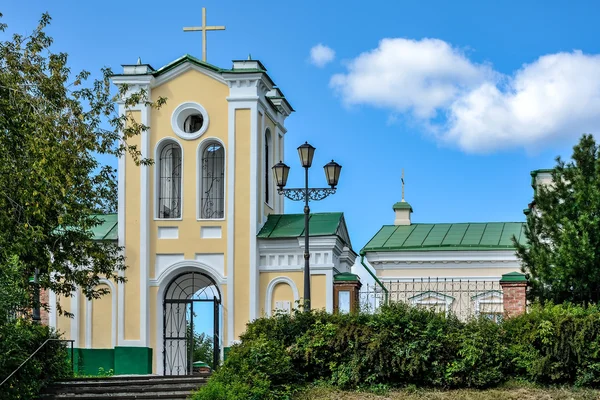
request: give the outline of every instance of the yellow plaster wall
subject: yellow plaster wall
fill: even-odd
[[[265,304],[267,296],[267,289],[270,282],[274,279],[280,277],[286,277],[293,280],[298,290],[299,299],[303,298],[304,285],[303,281],[304,277],[303,272],[299,271],[291,272],[280,271],[282,272],[260,272],[260,300],[259,307],[261,314],[265,314]],[[327,290],[327,282],[326,275],[319,275],[313,274],[311,277],[311,297],[312,303],[311,308],[316,309],[326,308],[327,300],[326,294]],[[293,296],[293,292],[290,292],[290,297],[289,299],[294,307],[296,306]],[[280,298],[277,300],[289,300],[285,298]],[[274,303],[270,306],[273,307]]]
[[[235,310],[234,333],[236,340],[245,330],[245,326],[249,319],[249,303],[250,239],[250,184],[251,180],[250,171],[250,129],[251,111],[247,109],[240,109],[235,112],[236,167],[235,174],[235,217],[234,224],[235,228],[234,249],[234,285],[235,289],[234,306]]]
[[[139,286],[140,224],[140,167],[136,166],[131,157],[126,157],[125,177],[126,181],[125,188],[125,200],[126,205],[125,220],[125,253],[127,268],[125,275],[128,281],[124,286],[124,309],[125,313],[124,336],[125,340],[140,340],[140,330],[139,326],[140,318],[140,290]],[[140,148],[141,142],[140,136],[136,136],[130,139],[129,143]],[[131,116],[138,121],[140,121],[140,111],[134,111]]]
[[[269,284],[273,279],[284,276],[292,280],[296,285],[299,294],[299,298],[302,298],[303,294],[303,273],[298,271],[294,272],[261,272],[259,278],[259,291],[260,295],[259,300],[260,301],[259,306],[260,314],[263,315],[266,313],[265,306],[267,294],[267,289]],[[293,291],[289,300],[292,302],[292,306],[295,307],[296,305],[295,300],[293,297]],[[287,300],[282,298],[281,300]]]
[[[197,195],[200,176],[199,166],[200,146],[206,144],[205,140],[216,139],[222,142],[225,148],[225,188],[227,186],[228,116],[228,103],[226,99],[229,93],[228,86],[193,69],[151,90],[153,100],[167,96],[167,104],[158,110],[152,110],[151,119],[150,148],[154,158],[158,142],[165,137],[173,137],[182,147],[183,160],[182,177],[182,220],[155,220],[155,202],[157,194],[154,187],[156,170],[155,166],[150,168],[150,176],[151,194],[149,207],[151,211],[150,232],[150,278],[155,277],[155,254],[184,254],[186,259],[194,259],[196,253],[221,253],[226,255],[227,224],[225,220],[198,220],[198,209],[200,199]],[[172,131],[171,118],[174,110],[181,104],[190,101],[197,102],[206,109],[209,119],[208,129],[200,138],[192,140],[181,139]],[[200,226],[221,226],[222,239],[200,239]],[[158,239],[157,235],[159,226],[179,227],[179,236],[178,240]],[[225,203],[227,207],[227,190]]]
[[[311,308],[317,310],[326,308],[326,275],[311,275]]]
[[[112,296],[117,294],[109,293],[100,298],[92,300],[92,348],[112,348],[112,334],[113,330],[112,321]],[[108,285],[99,285],[97,289],[109,289]]]
[[[72,319],[67,317],[63,314],[64,315],[57,315],[57,330],[62,333],[65,339],[75,339],[71,337],[71,323]],[[70,305],[70,298],[63,299],[57,297],[57,303],[60,304],[63,309],[72,312]],[[57,311],[56,309],[52,311]]]

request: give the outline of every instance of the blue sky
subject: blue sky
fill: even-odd
[[[344,166],[337,195],[311,205],[313,211],[344,211],[355,249],[359,250],[382,225],[393,223],[392,203],[401,200],[400,169],[405,168],[406,198],[414,207],[413,222],[524,221],[522,210],[532,198],[529,171],[553,166],[556,154],[568,157],[578,137],[584,132],[597,133],[600,120],[600,27],[597,23],[600,7],[595,2],[519,1],[488,2],[476,1],[372,1],[368,2],[196,1],[165,2],[6,0],[0,9],[10,32],[29,33],[44,10],[54,18],[48,31],[55,39],[54,51],[68,51],[73,72],[84,68],[96,73],[105,65],[119,72],[121,63],[134,63],[138,57],[157,68],[186,53],[201,57],[201,34],[182,32],[182,27],[201,24],[201,7],[208,7],[208,25],[226,25],[227,31],[208,33],[208,62],[221,67],[231,67],[231,60],[251,56],[262,61],[297,112],[287,119],[286,162],[292,167],[289,186],[302,185],[295,148],[306,140],[317,148],[310,184],[323,187],[325,181],[321,166],[333,158]],[[311,49],[321,43],[320,58],[311,61]],[[301,205],[289,202],[286,212],[301,212]]]

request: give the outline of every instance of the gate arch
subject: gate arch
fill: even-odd
[[[201,271],[183,271],[171,279],[164,290],[163,305],[163,375],[189,375],[194,373],[193,362],[202,361],[217,368],[220,358],[220,317],[221,293],[217,283],[211,276]],[[195,359],[195,350],[199,349],[199,342],[208,343],[206,337],[197,335],[197,326],[199,322],[205,328],[212,322],[212,360],[203,360]],[[212,311],[212,321],[205,317],[209,310]]]

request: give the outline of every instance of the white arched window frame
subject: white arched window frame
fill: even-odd
[[[158,219],[181,219],[182,213],[182,177],[183,155],[181,146],[174,140],[168,139],[163,141],[157,146],[156,181],[156,197],[157,201],[156,214]]]
[[[199,166],[199,193],[198,197],[199,201],[199,219],[224,219],[225,213],[225,149],[223,144],[219,141],[211,139],[202,143],[198,154]]]
[[[264,194],[264,201],[267,205],[271,206],[273,203],[273,196],[272,191],[273,189],[271,173],[272,173],[271,168],[274,162],[272,162],[274,150],[271,132],[269,128],[266,128],[264,136],[263,163],[264,173],[263,181]]]

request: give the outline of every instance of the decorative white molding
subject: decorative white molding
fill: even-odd
[[[297,287],[294,281],[289,278],[284,276],[280,276],[275,278],[270,281],[267,287],[265,306],[265,315],[269,317],[272,313],[271,307],[273,296],[273,292],[275,288],[278,284],[288,284],[291,288],[293,293],[294,299],[294,305],[299,300],[299,296]]]
[[[408,299],[413,305],[417,305],[434,306],[440,305],[444,306],[445,312],[447,313],[451,310],[451,306],[455,299],[451,296],[446,295],[438,292],[430,291],[426,291]]]
[[[201,226],[200,229],[200,238],[205,239],[218,239],[222,238],[222,230],[220,226]]]
[[[89,349],[92,348],[92,300],[85,298],[86,304],[86,310],[85,333],[85,348]]]
[[[157,235],[158,239],[178,239],[178,227],[173,227],[159,226],[158,229]]]
[[[162,285],[166,286],[178,274],[186,272],[201,272],[206,274],[212,278],[218,285],[226,284],[227,282],[226,277],[221,274],[215,267],[206,264],[197,260],[184,260],[175,263],[164,269],[156,279],[149,280],[149,286],[155,287],[157,286],[162,287]]]
[[[227,158],[227,191],[226,195],[227,203],[227,270],[227,305],[226,309],[227,313],[227,343],[230,347],[234,337],[234,314],[235,302],[234,291],[235,239],[234,230],[235,226],[234,221],[235,189],[235,152],[236,148],[235,143],[235,112],[236,108],[234,104],[228,102],[228,148],[226,148]]]
[[[485,304],[503,306],[503,296],[500,290],[491,290],[472,297],[474,303],[475,309],[475,315],[480,316],[481,306]],[[502,313],[503,309],[498,309],[499,313]]]
[[[201,264],[206,265],[212,268],[220,274],[221,276],[226,277],[224,269],[224,253],[195,253],[195,260],[201,263]]]
[[[249,320],[252,321],[259,317],[258,306],[259,282],[257,241],[258,227],[257,203],[261,198],[258,192],[258,186],[261,179],[256,179],[258,171],[259,156],[258,139],[258,108],[256,102],[251,109],[250,114],[250,176],[251,180],[250,189],[250,254],[249,258],[250,264],[250,279]]]
[[[151,216],[149,206],[150,197],[152,194],[150,188],[150,165],[142,165],[140,169],[141,178],[140,187],[140,240],[139,262],[140,314],[140,346],[144,347],[148,347],[149,341],[149,314],[148,297],[149,293],[148,282],[148,278],[150,254],[150,233],[149,229]],[[151,113],[151,107],[146,105],[141,108],[141,123],[149,128],[141,133],[141,158],[151,158],[150,149]],[[148,84],[147,93],[148,99],[152,99],[150,86]]]
[[[197,102],[188,101],[181,104],[173,111],[171,118],[171,125],[172,129],[176,135],[185,140],[193,140],[198,138],[206,132],[209,126],[209,116],[205,108]],[[203,123],[200,129],[195,132],[188,133],[183,130],[183,125],[187,117],[195,112],[201,114],[203,119]]]
[[[155,266],[154,279],[158,276],[166,269],[171,265],[185,260],[184,254],[155,254]]]
[[[212,267],[195,260],[185,260],[175,263],[168,267],[155,279],[150,281],[150,286],[158,287],[156,302],[156,336],[155,349],[156,373],[161,376],[164,372],[163,357],[163,352],[158,349],[163,349],[163,342],[164,338],[162,333],[164,324],[163,315],[164,310],[163,308],[165,291],[169,284],[179,275],[188,272],[200,272],[205,274],[212,278],[217,285],[222,300],[223,294],[222,285],[227,283],[226,278],[221,275]],[[223,321],[219,321],[220,326]],[[222,313],[220,317],[222,320]]]
[[[76,288],[72,294],[71,299],[71,313],[73,314],[73,318],[71,320],[71,324],[70,335],[71,340],[74,340],[73,347],[78,348],[80,347],[79,338],[80,309],[79,304],[79,288]]]
[[[366,257],[371,265],[384,262],[397,264],[402,263],[408,264],[412,262],[433,262],[437,263],[450,262],[488,262],[492,261],[499,262],[519,262],[514,250],[502,250],[480,251],[474,250],[472,251],[424,251],[390,252],[367,252]]]
[[[56,293],[51,290],[47,289],[49,290],[49,299],[48,303],[49,307],[48,316],[49,320],[48,322],[50,327],[56,329],[58,328],[57,323],[57,298]]]

